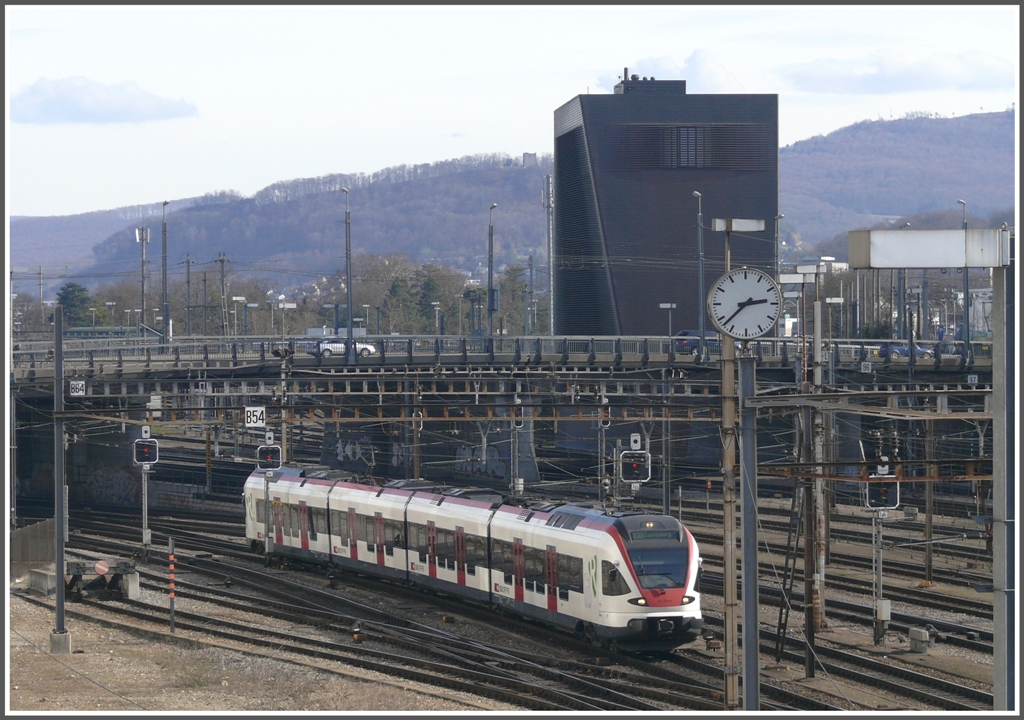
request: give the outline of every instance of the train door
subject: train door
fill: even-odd
[[[521,539],[515,538],[513,544],[513,571],[514,593],[514,599],[520,603],[524,600],[525,553],[523,544]]]
[[[301,550],[309,551],[309,525],[310,521],[309,512],[309,508],[305,501],[300,501],[298,508],[299,532]]]
[[[558,556],[554,546],[547,546],[545,558],[545,574],[547,605],[547,609],[551,611],[557,611],[558,607],[557,603],[558,599]]]
[[[380,512],[376,512],[373,519],[374,523],[373,532],[376,555],[376,564],[382,566],[385,564],[384,553],[385,545],[384,520]]]
[[[457,583],[460,585],[466,585],[466,541],[465,532],[463,527],[457,526],[455,533],[455,554],[457,574]]]
[[[436,565],[437,561],[437,530],[434,521],[428,521],[427,530],[427,556],[429,578],[437,578],[437,573]]]
[[[357,516],[354,508],[349,508],[347,512],[348,520],[347,525],[350,555],[350,559],[354,560],[358,560],[358,548],[357,539],[358,535],[357,528]]]
[[[279,546],[283,544],[283,527],[284,505],[280,500],[276,499],[272,503],[273,510],[272,514],[273,518],[274,544]]]

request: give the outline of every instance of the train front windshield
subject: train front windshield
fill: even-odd
[[[651,540],[633,541],[627,544],[627,552],[642,589],[669,588],[686,588],[689,567],[689,559],[688,546],[676,540]],[[679,534],[673,533],[677,538]]]

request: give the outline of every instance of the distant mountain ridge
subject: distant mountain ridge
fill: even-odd
[[[906,216],[956,207],[958,198],[966,200],[971,211],[980,217],[1015,206],[1016,194],[1015,181],[1014,111],[975,114],[954,118],[939,118],[916,112],[898,120],[865,121],[780,148],[780,210],[785,216],[779,231],[786,238],[812,246],[830,240],[838,233],[872,225],[885,217]]]
[[[417,165],[401,165],[370,173],[335,174],[277,182],[246,198],[229,190],[171,202],[167,209],[172,263],[180,264],[185,253],[201,263],[212,263],[217,252],[224,252],[239,271],[329,273],[343,266],[344,186],[351,192],[353,253],[406,253],[414,262],[442,264],[465,269],[476,268],[485,257],[488,209],[494,201],[495,251],[498,262],[523,261],[530,255],[546,265],[545,212],[540,203],[542,176],[552,172],[551,156],[490,154]],[[947,119],[917,113],[897,120],[866,121],[780,148],[780,236],[789,252],[807,252],[849,230],[874,225],[886,219],[957,207],[956,199],[967,199],[972,215],[982,217],[1014,207],[1014,112],[1010,110]],[[39,264],[49,271],[90,267],[98,281],[114,273],[138,270],[138,249],[132,229],[139,224],[150,226],[153,240],[159,237],[161,202],[69,216],[11,218],[11,264],[18,270],[33,272]]]

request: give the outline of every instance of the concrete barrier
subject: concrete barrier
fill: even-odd
[[[48,596],[54,594],[56,590],[56,578],[55,574],[52,570],[40,569],[31,569],[29,572],[29,588]]]

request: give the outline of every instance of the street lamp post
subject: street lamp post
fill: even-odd
[[[969,269],[965,266],[963,269],[963,339],[965,343],[965,357],[969,357],[971,353],[970,303],[971,305],[969,282]],[[959,199],[956,201],[963,206],[963,227],[966,244],[967,224],[967,204],[965,200]]]
[[[142,308],[141,312],[144,316],[146,307],[145,288],[146,245],[149,241],[150,235],[149,229],[145,227],[137,227],[135,230],[137,243],[139,243],[141,248],[141,272],[140,295]]]
[[[659,303],[659,309],[668,309],[668,337],[672,338],[672,310],[676,307],[676,303]]]
[[[377,305],[379,306],[375,306],[376,316],[376,335],[380,335],[381,330],[380,329],[380,322],[381,306]]]
[[[350,365],[355,364],[355,350],[353,338],[352,312],[352,279],[351,256],[351,231],[349,197],[349,188],[342,188],[346,198],[345,225],[346,269],[346,304],[347,326],[346,361]]]
[[[488,251],[488,277],[487,298],[488,334],[493,337],[493,313],[495,309],[494,304],[493,273],[493,210],[497,207],[497,203],[492,203],[489,210]]]
[[[702,206],[702,196],[700,192],[694,190],[692,195],[698,199],[698,213],[697,217],[698,231],[698,325],[700,338],[699,361],[704,362],[706,354],[705,309],[704,270]]]
[[[784,214],[780,213],[775,216],[775,279],[778,283],[780,271],[780,246],[779,242],[780,220],[784,218]],[[777,337],[781,336],[781,323],[776,323],[776,335]]]
[[[89,308],[89,310],[92,316],[92,327],[95,328],[96,326],[95,318],[96,308]]]
[[[243,307],[243,335],[247,337],[247,312],[248,308],[257,308],[259,307],[258,303],[252,302],[254,303],[246,303]]]
[[[242,296],[233,296],[232,300],[234,304],[234,308],[233,315],[234,313],[233,324],[233,332],[236,337],[237,335],[237,311],[238,303],[243,303],[243,315],[246,301],[246,298]],[[245,324],[243,321],[243,330]]]
[[[117,305],[116,301],[106,301],[105,305],[108,309],[108,314],[110,318],[111,325],[113,325],[114,319],[113,315],[114,311],[113,308]]]
[[[366,333],[368,333],[369,323],[369,314],[370,304],[363,304],[362,306],[364,309],[364,329]]]
[[[163,201],[162,215],[162,301],[163,333],[165,342],[169,339],[170,316],[167,291],[167,236],[166,207],[170,201]]]
[[[325,308],[330,308],[334,311],[333,334],[337,335],[340,324],[339,317],[339,311],[342,304],[336,303],[324,303],[323,306]]]
[[[440,327],[439,322],[439,307],[440,303],[437,301],[432,301],[431,304],[435,312],[435,329],[439,331]]]

